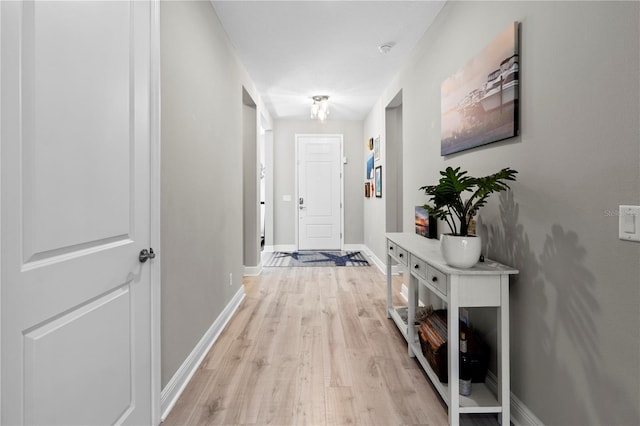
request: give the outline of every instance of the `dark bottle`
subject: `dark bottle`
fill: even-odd
[[[471,395],[471,381],[472,375],[471,360],[468,354],[467,349],[467,343],[466,336],[465,332],[460,332],[460,344],[459,377],[459,391],[460,395],[467,396]]]

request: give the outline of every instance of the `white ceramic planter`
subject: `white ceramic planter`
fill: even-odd
[[[478,262],[481,252],[481,238],[478,236],[464,236],[466,237],[443,234],[441,237],[441,251],[445,261],[448,265],[459,268],[470,268]]]

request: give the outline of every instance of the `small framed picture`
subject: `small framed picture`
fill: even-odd
[[[364,186],[365,192],[365,196],[366,198],[370,198],[371,196],[371,186],[370,182],[365,182]]]
[[[375,139],[373,144],[374,158],[376,162],[380,161],[380,136],[377,136]]]
[[[382,166],[380,165],[375,168],[375,195],[378,199],[382,197]]]
[[[437,222],[435,217],[429,215],[428,211],[422,206],[415,206],[415,230],[416,234],[420,235],[427,238],[437,238]]]
[[[370,152],[368,158],[367,156],[366,169],[366,179],[373,179],[374,163],[374,157],[373,152]]]

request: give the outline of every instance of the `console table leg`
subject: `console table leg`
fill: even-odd
[[[392,261],[391,257],[387,254],[387,319],[391,318],[390,312],[392,308]]]
[[[500,421],[503,426],[510,426],[510,373],[509,352],[510,348],[509,335],[509,283],[508,276],[501,276],[501,305],[497,310],[497,340],[498,366],[498,398],[502,407],[502,412],[500,416]]]
[[[415,356],[413,352],[412,346],[416,339],[415,330],[415,319],[416,307],[418,304],[418,280],[414,276],[410,274],[409,277],[408,302],[407,329],[408,354],[411,358]]]
[[[447,313],[448,317],[448,358],[449,396],[449,424],[453,426],[459,425],[460,419],[459,370],[459,341],[460,337],[459,326],[459,312],[458,277],[454,276],[450,276],[450,280],[448,288],[449,300]]]

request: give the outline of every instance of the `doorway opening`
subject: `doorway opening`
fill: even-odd
[[[258,147],[258,120],[256,104],[243,86],[242,93],[242,104],[243,112],[242,116],[243,134],[243,240],[243,262],[245,275],[254,275],[260,273],[260,242],[261,238],[260,225],[260,165]]]
[[[385,206],[386,210],[386,232],[403,232],[403,226],[403,119],[402,92],[401,90],[385,108],[385,138],[386,148],[385,152],[386,172]]]

